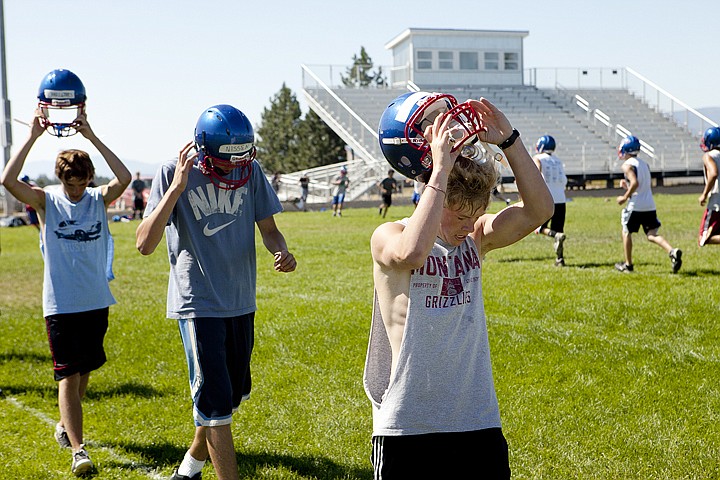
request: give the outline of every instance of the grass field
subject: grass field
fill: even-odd
[[[656,195],[662,235],[684,252],[682,271],[673,276],[667,254],[640,236],[635,235],[635,274],[614,272],[613,263],[622,260],[618,207],[612,199],[578,197],[568,204],[566,268],[554,268],[551,239],[533,235],[484,259],[483,280],[495,379],[513,475],[517,479],[720,479],[720,247],[698,248],[695,240],[701,212],[694,195]],[[380,220],[374,208],[347,208],[343,218],[333,218],[329,212],[288,212],[276,218],[300,264],[296,272],[286,275],[272,272],[270,255],[259,246],[258,299],[252,397],[237,413],[233,428],[241,478],[278,479],[371,479],[370,457],[371,408],[362,388],[362,372],[370,320],[372,288],[369,236]],[[119,303],[110,309],[110,327],[105,343],[109,363],[93,374],[85,403],[85,436],[100,479],[143,479],[168,477],[185,452],[194,432],[186,369],[176,322],[164,318],[168,263],[163,244],[153,256],[143,257],[134,249],[134,223],[111,223],[116,246],[115,279],[110,285]],[[0,418],[0,479],[68,479],[71,456],[56,445],[51,432],[58,416],[56,390],[41,308],[42,264],[34,228],[2,228],[0,264]],[[388,216],[397,219],[411,213],[411,206],[393,206]],[[205,479],[217,478],[209,464],[203,473]]]

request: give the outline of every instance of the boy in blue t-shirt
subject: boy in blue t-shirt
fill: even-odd
[[[38,215],[44,264],[43,309],[54,366],[54,377],[58,384],[58,400],[60,419],[56,426],[55,439],[61,447],[72,449],[72,473],[82,475],[94,468],[83,443],[83,414],[81,402],[87,389],[90,373],[104,364],[106,360],[103,343],[108,324],[109,306],[116,303],[109,288],[107,273],[109,245],[111,240],[107,219],[107,206],[120,196],[131,180],[131,174],[121,161],[93,132],[82,109],[71,126],[88,139],[104,158],[116,177],[107,184],[97,187],[89,186],[94,177],[94,166],[87,152],[80,150],[66,150],[59,153],[56,160],[55,173],[62,184],[58,188],[43,189],[21,181],[18,177],[31,148],[46,129],[46,119],[40,109],[35,114],[28,139],[7,165],[2,175],[2,184],[16,198],[34,208]]]

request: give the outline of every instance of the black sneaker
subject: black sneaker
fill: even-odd
[[[555,266],[558,267],[564,267],[565,265],[565,263],[564,258],[559,258],[555,260]]]
[[[619,262],[615,264],[614,268],[619,271],[625,273],[632,273],[634,269],[633,265],[629,265],[624,262]]]
[[[169,480],[201,480],[202,476],[202,472],[199,472],[195,475],[191,477],[189,476],[181,475],[179,474],[177,469],[175,469],[172,476],[171,476]]]
[[[673,273],[677,273],[682,265],[682,250],[675,248],[669,254],[672,266]]]

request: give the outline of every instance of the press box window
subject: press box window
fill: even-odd
[[[504,55],[504,70],[519,70],[519,54],[515,52],[505,52]]]
[[[479,66],[478,61],[478,52],[459,52],[459,62],[460,70],[478,70]]]
[[[454,67],[454,61],[453,52],[449,51],[439,51],[438,53],[439,69],[444,70],[452,70]]]
[[[419,70],[432,69],[432,51],[416,51],[417,59],[417,69]]]
[[[496,52],[484,52],[484,70],[499,70],[499,54]]]

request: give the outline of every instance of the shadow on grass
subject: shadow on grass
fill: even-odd
[[[267,472],[262,471],[267,468],[281,468],[307,478],[338,479],[372,479],[372,470],[369,464],[369,458],[367,468],[350,467],[323,456],[307,455],[296,456],[263,452],[245,452],[237,454],[238,469],[240,478],[260,478],[266,476]],[[134,443],[121,443],[116,445],[129,452],[143,456],[158,469],[167,469],[179,465],[188,448],[166,443],[155,443],[151,445],[142,445]],[[116,462],[107,462],[119,468],[126,468],[147,470],[148,466],[132,465]]]
[[[604,262],[600,263],[590,262],[577,263],[566,260],[565,268],[576,268],[581,269],[600,268],[604,269],[615,270],[615,262]]]
[[[52,398],[57,397],[57,388],[53,385],[42,386],[32,385],[0,385],[0,389],[2,392],[2,396],[10,396],[10,397],[26,395],[26,394],[43,398]]]
[[[124,396],[144,398],[155,398],[163,396],[161,392],[149,386],[133,383],[126,383],[113,388],[102,390],[96,389],[91,385],[86,394],[87,399],[99,400],[104,398],[113,397]],[[41,385],[2,385],[0,387],[4,395],[20,395],[27,394],[36,395],[42,397],[51,397],[57,395],[57,387],[55,381],[53,384]],[[52,381],[52,372],[50,372],[50,378]]]
[[[679,276],[695,277],[714,276],[718,276],[720,273],[720,271],[716,270],[704,269],[685,270],[681,269],[678,273]]]
[[[304,455],[296,456],[268,453],[244,453],[237,456],[240,478],[257,478],[263,476],[262,471],[264,467],[281,467],[308,478],[337,479],[372,479],[372,470],[368,465],[368,468],[360,468],[339,464],[326,457],[311,455]]]
[[[126,396],[145,398],[151,398],[163,396],[161,392],[151,386],[131,382],[115,386],[111,388],[103,389],[99,389],[93,386],[89,388],[86,394],[86,398],[97,400],[109,397]]]
[[[23,362],[32,363],[52,364],[52,358],[49,352],[47,354],[43,354],[27,352],[19,353],[21,352],[9,352],[5,353],[0,353],[0,363],[5,363],[13,361],[19,361]]]
[[[554,256],[542,255],[543,256],[526,257],[528,256],[514,257],[507,257],[499,259],[493,259],[494,262],[501,263],[508,263],[531,262],[552,262],[556,259]]]
[[[554,265],[556,257],[552,255],[543,255],[545,256],[524,257],[526,256],[514,257],[510,257],[494,260],[498,263],[546,263],[550,265]],[[571,257],[569,258],[565,258],[565,268],[589,269],[592,268],[608,268],[613,269],[616,262],[577,262]]]

